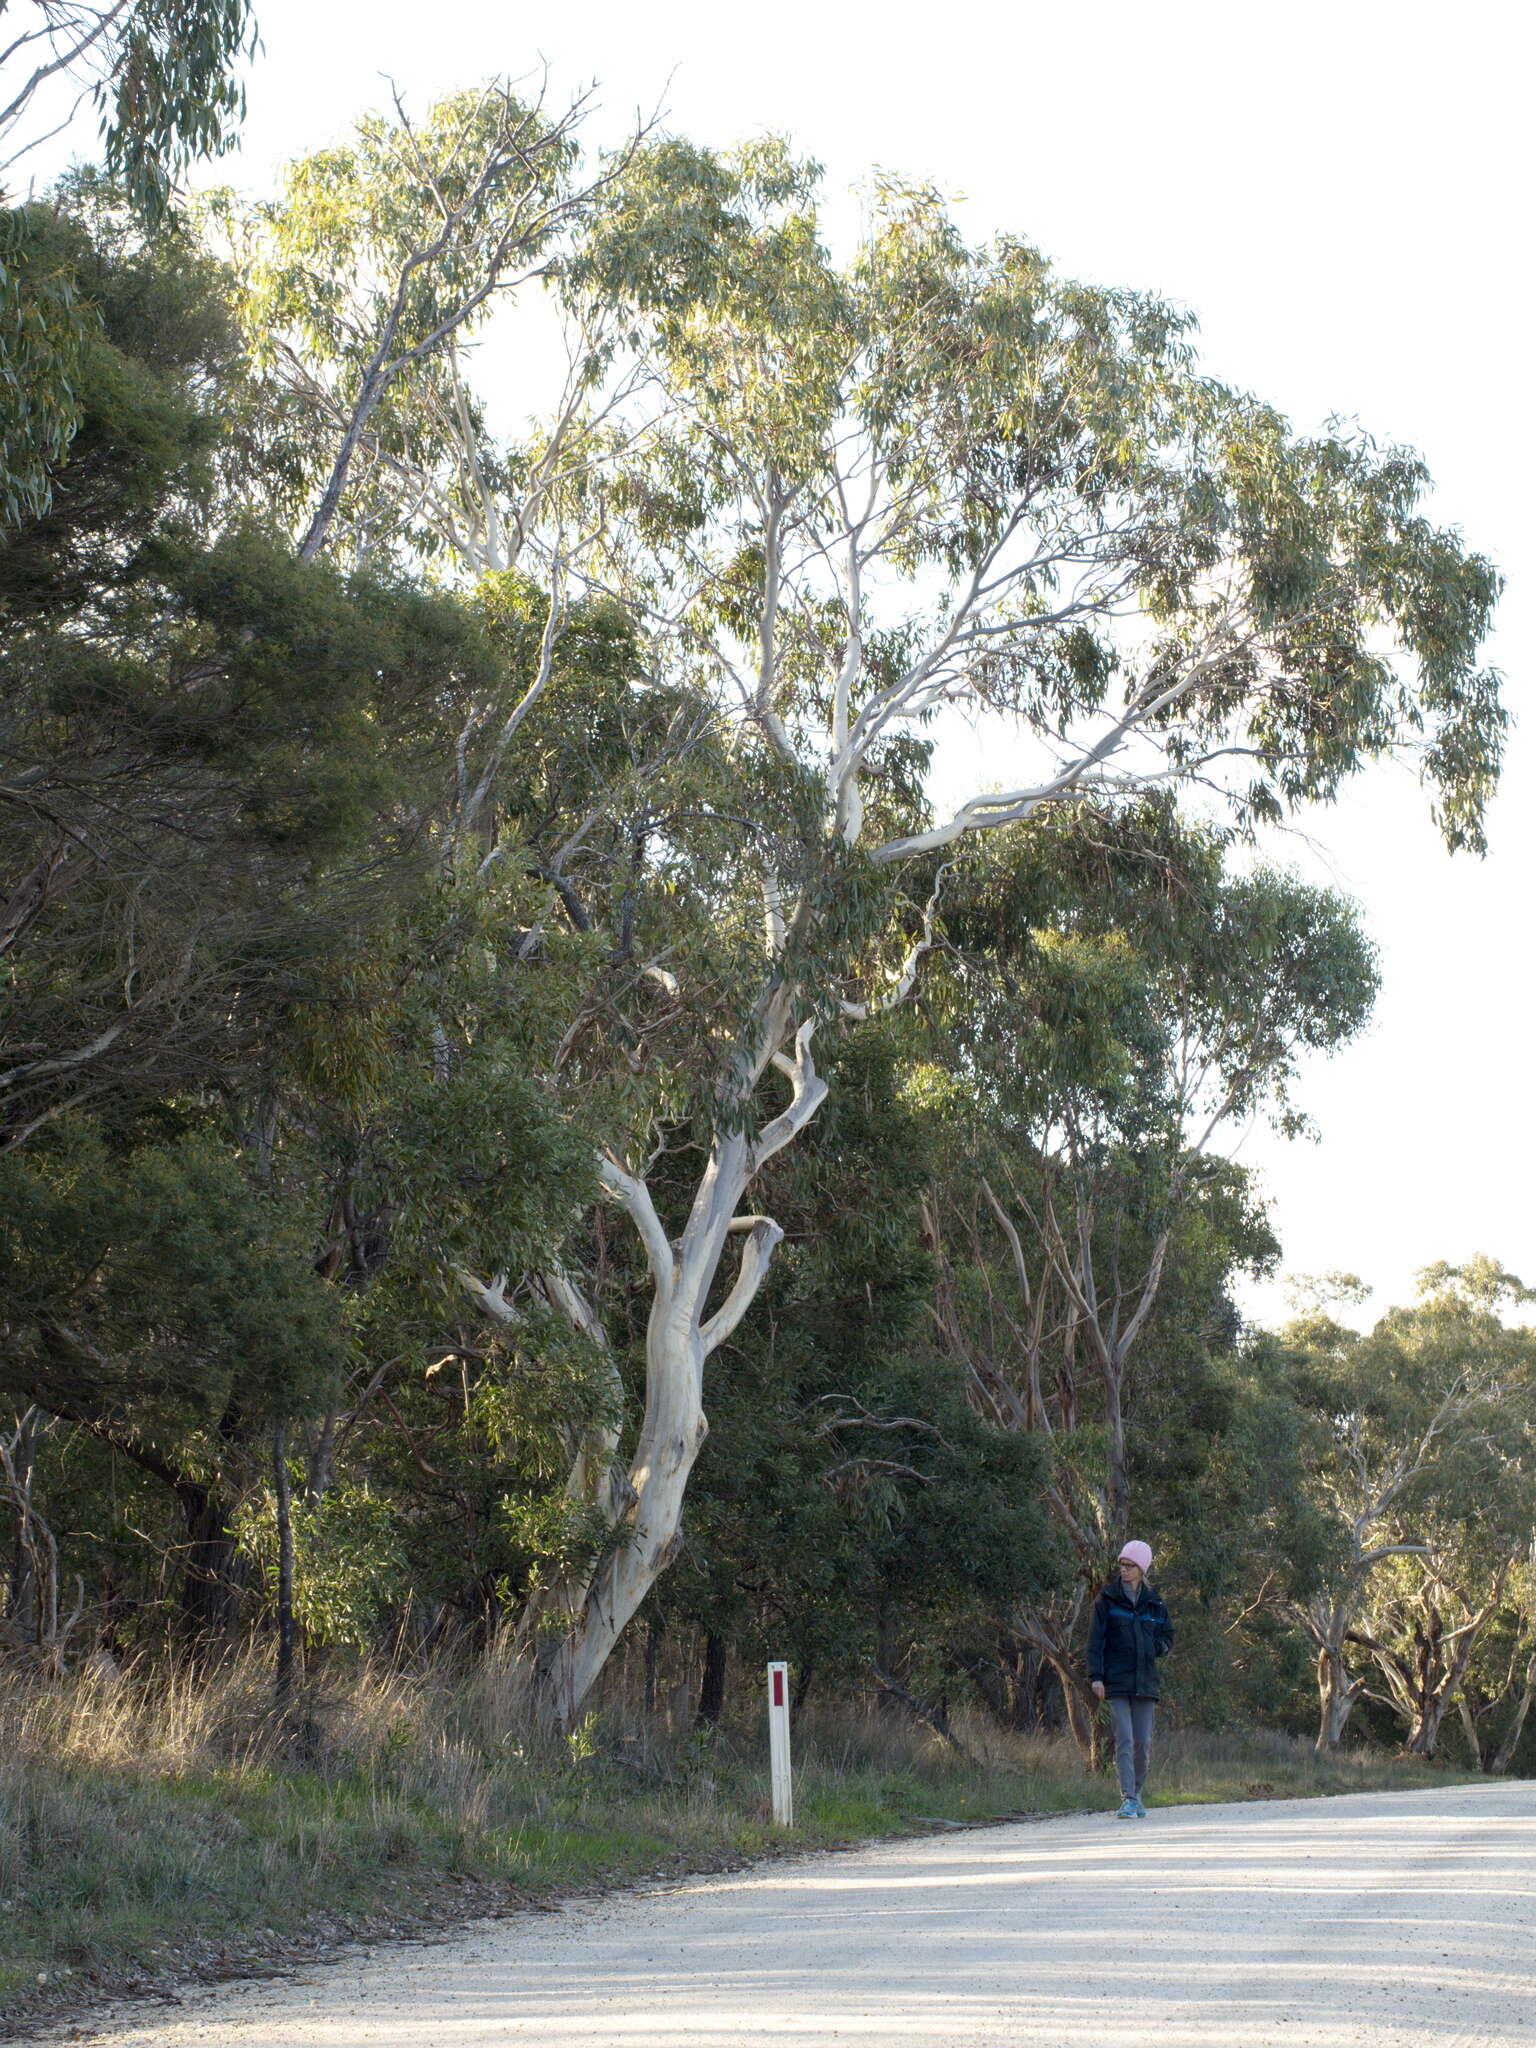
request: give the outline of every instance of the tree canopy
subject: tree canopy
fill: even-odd
[[[1311,434],[1201,372],[1192,321],[1155,297],[1070,281],[1020,236],[972,246],[935,192],[880,178],[855,246],[833,248],[818,170],[772,139],[721,152],[646,129],[605,158],[584,149],[582,115],[496,81],[413,116],[402,101],[288,171],[271,199],[168,204],[179,169],[228,135],[245,7],[102,9],[108,161],[0,221],[13,320],[0,372],[25,399],[4,430],[0,772],[0,1228],[11,1637],[60,1662],[59,1573],[108,1647],[214,1646],[275,1621],[281,1643],[510,1646],[534,1715],[570,1728],[643,1612],[648,1644],[700,1639],[712,1719],[733,1657],[791,1645],[804,1682],[869,1685],[928,1714],[952,1687],[1097,1741],[1079,1650],[1086,1601],[1133,1523],[1152,1517],[1190,1611],[1190,1696],[1297,1720],[1314,1658],[1329,1742],[1362,1700],[1428,1751],[1443,1727],[1507,1765],[1525,1724],[1527,1371],[1497,1268],[1450,1269],[1365,1338],[1320,1314],[1275,1337],[1244,1330],[1232,1291],[1279,1248],[1232,1138],[1254,1116],[1303,1134],[1307,1065],[1364,1029],[1378,974],[1358,907],[1259,856],[1263,830],[1389,755],[1413,763],[1449,848],[1478,851],[1506,720],[1480,652],[1500,583],[1493,566],[1426,515],[1424,463],[1353,430]],[[494,320],[524,316],[560,334],[564,366],[515,405],[483,377]],[[939,809],[929,791],[963,714],[999,737],[996,784]],[[131,1519],[96,1512],[122,1484]]]

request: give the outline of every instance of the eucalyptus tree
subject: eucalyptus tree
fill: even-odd
[[[965,1383],[929,1329],[933,1254],[924,1240],[924,1193],[943,1121],[943,1104],[914,1079],[909,1015],[837,1043],[827,1106],[799,1144],[778,1155],[763,1189],[787,1235],[754,1311],[721,1352],[711,1402],[711,1431],[689,1489],[687,1546],[650,1598],[651,1627],[700,1627],[722,1675],[725,1651],[790,1657],[801,1689],[811,1682],[879,1684],[892,1699],[954,1676],[967,1662],[992,1610],[1050,1577],[1056,1561],[1041,1503],[1041,1443],[996,1427],[967,1402]],[[699,1709],[717,1708],[717,1685]]]
[[[1328,1554],[1311,1595],[1289,1601],[1288,1612],[1316,1650],[1319,1703],[1318,1750],[1336,1748],[1357,1700],[1377,1686],[1407,1722],[1409,1748],[1430,1755],[1482,1635],[1500,1612],[1506,1588],[1529,1541],[1530,1344],[1526,1332],[1502,1327],[1483,1284],[1498,1269],[1474,1261],[1471,1292],[1452,1285],[1452,1268],[1430,1269],[1424,1300],[1412,1309],[1393,1310],[1365,1337],[1317,1313],[1288,1327],[1293,1388],[1308,1423],[1302,1449],[1310,1492],[1333,1528]]]
[[[1370,1336],[1370,1348],[1382,1351],[1396,1386],[1443,1384],[1459,1373],[1476,1399],[1464,1425],[1442,1449],[1428,1486],[1393,1513],[1398,1534],[1412,1534],[1422,1547],[1389,1557],[1372,1579],[1365,1612],[1348,1639],[1376,1666],[1372,1695],[1382,1697],[1406,1723],[1406,1746],[1411,1753],[1432,1757],[1447,1713],[1463,1705],[1470,1672],[1499,1624],[1514,1609],[1529,1562],[1536,1509],[1531,1457],[1536,1343],[1526,1328],[1505,1326],[1499,1311],[1529,1298],[1529,1290],[1490,1260],[1479,1258],[1460,1268],[1436,1266],[1421,1276],[1421,1300],[1412,1308],[1389,1311]],[[1512,1693],[1522,1631],[1516,1624],[1510,1674],[1498,1690]]]
[[[1510,1572],[1503,1609],[1490,1629],[1484,1631],[1459,1685],[1455,1705],[1471,1760],[1484,1772],[1503,1775],[1513,1765],[1524,1737],[1532,1704],[1536,1704],[1536,1557],[1528,1550]]]
[[[572,1483],[602,1502],[616,1533],[591,1577],[551,1588],[538,1668],[549,1710],[575,1711],[638,1602],[676,1550],[687,1478],[704,1433],[705,1362],[735,1330],[767,1273],[780,1227],[748,1197],[761,1172],[816,1114],[827,1088],[815,1064],[814,1036],[903,1001],[936,934],[950,858],[975,836],[1092,790],[1099,797],[1200,776],[1217,782],[1239,819],[1329,796],[1369,754],[1416,751],[1448,840],[1478,845],[1503,722],[1492,679],[1476,665],[1498,579],[1419,512],[1423,466],[1361,440],[1294,436],[1272,410],[1199,377],[1187,320],[1156,300],[1059,280],[1035,250],[1013,238],[968,248],[933,194],[879,188],[861,247],[839,265],[817,226],[816,179],[772,142],[724,157],[644,139],[588,183],[596,204],[560,218],[576,228],[546,267],[568,323],[575,371],[550,409],[553,424],[521,448],[497,453],[445,343],[483,303],[449,266],[439,311],[430,242],[412,228],[353,318],[356,267],[327,265],[334,247],[371,247],[381,179],[420,207],[419,145],[404,126],[379,131],[374,172],[338,186],[366,223],[278,224],[299,250],[291,274],[295,355],[313,343],[343,446],[379,372],[430,361],[432,388],[393,442],[381,426],[373,446],[413,488],[426,542],[457,547],[466,570],[512,564],[542,592],[539,653],[516,697],[465,726],[447,840],[462,845],[465,813],[488,840],[476,861],[518,857],[485,807],[522,722],[547,687],[574,588],[614,599],[635,630],[640,691],[709,719],[715,783],[692,807],[699,840],[708,839],[709,916],[636,962],[673,1029],[646,1031],[633,1060],[633,1134],[605,1147],[599,1172],[610,1197],[632,1218],[653,1285],[646,1395],[638,1438],[620,1460],[620,1434]],[[998,713],[1011,729],[1009,787],[976,793],[942,817],[925,808],[917,772],[931,715],[948,705]],[[686,1201],[649,1184],[656,1103],[684,1086],[701,1165]],[[558,906],[605,798],[574,819],[544,866]],[[403,279],[433,296],[419,323],[425,353],[396,354]],[[645,833],[643,867],[658,894],[679,862],[662,832]],[[573,1276],[554,1291],[595,1339],[601,1319]],[[478,1297],[494,1317],[508,1308],[505,1276],[482,1273]]]
[[[91,343],[100,329],[94,309],[78,291],[69,254],[41,209],[21,208],[0,211],[0,407],[0,533],[47,507],[51,467],[62,459],[80,423],[79,377]]]
[[[1407,1752],[1428,1758],[1435,1755],[1445,1717],[1463,1699],[1472,1663],[1509,1599],[1511,1579],[1529,1545],[1531,1524],[1528,1505],[1523,1530],[1513,1530],[1497,1472],[1477,1470],[1471,1491],[1441,1485],[1451,1500],[1447,1519],[1428,1511],[1415,1519],[1415,1533],[1427,1540],[1422,1560],[1409,1555],[1388,1560],[1372,1586],[1371,1609],[1348,1639],[1368,1652],[1375,1666],[1375,1684],[1365,1686],[1366,1695],[1389,1705],[1405,1726]]]
[[[346,141],[290,164],[277,199],[249,207],[225,192],[210,201],[206,218],[224,239],[244,281],[244,320],[254,353],[272,377],[265,431],[290,445],[301,560],[326,551],[343,560],[435,546],[434,529],[443,525],[483,570],[515,567],[517,520],[489,496],[489,479],[510,480],[500,464],[464,466],[465,448],[483,452],[483,412],[463,381],[462,357],[491,313],[502,313],[563,267],[574,228],[624,168],[625,152],[585,174],[577,140],[590,95],[557,107],[511,80],[496,80],[438,102],[416,120],[397,93],[391,116],[366,116]],[[581,412],[579,392],[567,395],[560,420],[518,480],[536,501]]]
[[[1272,868],[1230,873],[1220,833],[1184,822],[1162,797],[1120,811],[1059,815],[1042,833],[1005,835],[950,892],[943,1004],[975,1088],[978,1123],[990,1115],[1009,1133],[1001,1193],[986,1174],[979,1183],[1018,1292],[1015,1328],[1031,1333],[1018,1369],[1025,1427],[1050,1427],[1042,1386],[1047,1342],[1062,1355],[1057,1401],[1066,1416],[1076,1413],[1078,1362],[1095,1383],[1106,1440],[1104,1481],[1089,1525],[1073,1535],[1097,1560],[1128,1533],[1129,1485],[1124,1392],[1133,1354],[1157,1305],[1165,1263],[1186,1204],[1220,1193],[1220,1150],[1257,1114],[1293,1131],[1304,1122],[1291,1095],[1299,1057],[1345,1044],[1368,1019],[1377,987],[1373,952],[1348,902]],[[1032,1282],[1020,1230],[1040,1254],[1039,1278]],[[1046,1319],[1052,1288],[1059,1296],[1060,1328]]]
[[[1205,1444],[1222,1433],[1237,1381],[1214,1364],[1236,1333],[1227,1293],[1236,1270],[1270,1259],[1276,1249],[1243,1174],[1220,1155],[1253,1113],[1291,1117],[1290,1080],[1300,1046],[1332,1044],[1357,1029],[1375,990],[1371,955],[1346,904],[1271,872],[1230,873],[1221,834],[1181,819],[1165,794],[1116,809],[1083,805],[998,835],[958,872],[947,895],[944,954],[928,977],[923,1000],[934,1077],[946,1106],[951,1155],[929,1191],[929,1233],[939,1259],[938,1328],[980,1408],[1002,1427],[1038,1436],[1049,1457],[1043,1499],[1071,1566],[1058,1586],[1017,1589],[1007,1651],[1050,1668],[1075,1735],[1090,1750],[1098,1728],[1080,1657],[1087,1605],[1127,1533],[1133,1472],[1157,1475],[1203,1403]],[[1170,1499],[1163,1522],[1171,1548],[1185,1519]],[[1154,1396],[1155,1424],[1139,1427],[1140,1396]]]
[[[1154,299],[1067,283],[1019,239],[970,249],[932,193],[883,185],[853,261],[839,267],[821,242],[814,174],[768,142],[722,159],[675,143],[638,150],[563,276],[564,292],[627,307],[623,341],[645,373],[629,381],[612,465],[587,471],[525,538],[523,565],[548,567],[551,619],[571,576],[620,600],[635,622],[644,672],[710,707],[748,802],[718,886],[737,935],[730,987],[677,952],[663,966],[667,1003],[696,1020],[703,1062],[692,1076],[700,1164],[689,1196],[665,1216],[652,1187],[648,1114],[600,1160],[602,1183],[636,1228],[652,1278],[644,1417],[621,1466],[589,1479],[623,1536],[589,1581],[563,1586],[539,1666],[552,1712],[573,1714],[647,1589],[678,1550],[686,1481],[705,1435],[704,1368],[752,1306],[782,1232],[749,1198],[765,1167],[806,1128],[826,1096],[814,1039],[904,1000],[935,940],[950,862],[975,836],[1067,801],[1205,777],[1244,822],[1329,796],[1370,756],[1396,748],[1416,755],[1449,844],[1477,847],[1503,726],[1494,681],[1476,662],[1498,583],[1491,567],[1422,515],[1423,465],[1358,438],[1296,436],[1273,410],[1199,376],[1186,319]],[[995,712],[1009,727],[1006,782],[935,816],[905,795],[900,767],[943,707]],[[493,1314],[505,1294],[493,1275],[480,1290]]]

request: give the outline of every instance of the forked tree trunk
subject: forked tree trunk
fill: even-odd
[[[1412,1656],[1357,1632],[1350,1638],[1370,1651],[1398,1710],[1409,1722],[1406,1753],[1429,1759],[1434,1757],[1445,1715],[1462,1688],[1480,1637],[1499,1611],[1504,1584],[1514,1559],[1509,1557],[1500,1567],[1481,1607],[1474,1609],[1464,1593],[1456,1594],[1465,1619],[1450,1628],[1439,1604],[1427,1598],[1412,1623]]]
[[[1418,1715],[1405,1748],[1408,1754],[1420,1756],[1429,1761],[1435,1754],[1443,1719],[1451,1703],[1451,1693],[1448,1688],[1425,1702]]]
[[[1377,1651],[1377,1661],[1398,1709],[1408,1721],[1409,1731],[1404,1747],[1407,1754],[1432,1759],[1435,1755],[1444,1718],[1460,1689],[1472,1646],[1469,1640],[1465,1650],[1444,1663],[1436,1654],[1439,1647],[1438,1632],[1423,1634],[1416,1646],[1418,1654],[1414,1665],[1388,1651]]]

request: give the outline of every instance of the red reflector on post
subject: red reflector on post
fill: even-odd
[[[775,1669],[772,1673],[772,1704],[776,1707],[781,1707],[785,1705],[784,1683],[784,1671]]]

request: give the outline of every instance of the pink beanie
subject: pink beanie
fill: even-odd
[[[1130,1562],[1140,1567],[1144,1575],[1151,1570],[1152,1552],[1148,1544],[1139,1540],[1131,1540],[1123,1545],[1120,1554],[1120,1560]]]

